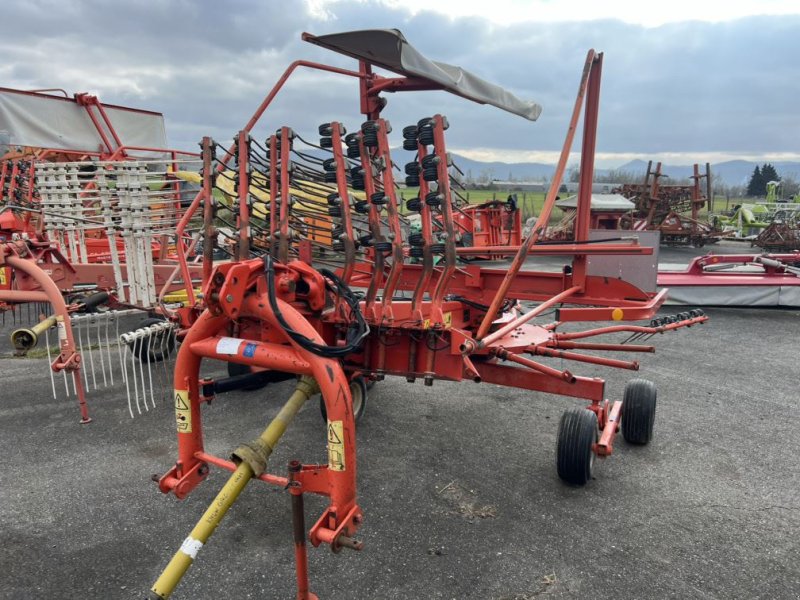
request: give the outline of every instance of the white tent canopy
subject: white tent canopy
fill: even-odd
[[[0,88],[0,142],[9,145],[86,152],[108,151],[86,108],[78,104],[74,99],[39,93]],[[103,107],[120,139],[125,146],[145,147],[162,149],[168,147],[163,115],[159,113],[103,104]],[[115,149],[113,139],[105,127],[102,117],[97,109],[91,108]]]

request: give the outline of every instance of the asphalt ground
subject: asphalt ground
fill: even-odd
[[[358,494],[366,518],[360,534],[365,550],[334,555],[327,548],[309,549],[312,589],[324,599],[460,599],[527,600],[535,598],[800,598],[800,470],[796,464],[800,436],[797,377],[800,310],[710,309],[708,324],[656,337],[657,354],[620,356],[642,360],[639,374],[579,364],[574,373],[606,377],[608,398],[620,399],[626,380],[637,375],[653,380],[659,391],[654,440],[647,447],[632,447],[618,437],[613,456],[596,464],[595,479],[582,489],[566,486],[556,477],[554,453],[558,421],[563,410],[581,401],[484,384],[436,382],[432,389],[391,377],[375,386],[358,430]],[[123,387],[89,393],[93,423],[80,426],[73,398],[53,400],[45,360],[2,358],[0,368],[0,598],[142,598],[228,476],[217,468],[184,502],[160,493],[150,478],[175,463],[176,443],[171,402],[160,398],[154,410],[131,420]],[[173,599],[285,599],[295,597],[289,495],[257,481],[245,490],[173,595]],[[203,409],[207,451],[226,457],[239,443],[255,438],[293,389],[288,381],[259,391],[228,393]],[[271,460],[271,472],[283,473],[288,459],[325,463],[325,433],[316,397],[301,410]],[[306,498],[307,527],[322,513],[323,498]],[[0,333],[0,353],[7,351],[8,322]],[[220,365],[210,364],[207,373],[219,372]]]

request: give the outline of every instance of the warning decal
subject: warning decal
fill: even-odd
[[[328,466],[331,471],[345,471],[345,448],[343,432],[343,421],[332,421],[328,420],[328,453],[329,461]]]
[[[4,267],[0,267],[0,285],[5,286],[6,286],[8,282],[6,272],[6,268]]]
[[[56,316],[56,321],[58,336],[59,340],[62,342],[68,339],[67,337],[67,333],[64,318],[61,314]]]
[[[175,390],[174,399],[175,397],[175,410],[177,429],[178,433],[192,433],[192,416],[189,401],[189,394],[188,390]]]

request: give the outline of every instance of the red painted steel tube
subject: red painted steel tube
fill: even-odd
[[[337,191],[340,199],[341,220],[344,230],[344,235],[341,240],[344,248],[344,264],[341,277],[345,283],[349,284],[354,272],[356,259],[355,254],[356,250],[352,222],[352,208],[350,204],[350,196],[346,176],[347,162],[343,154],[342,147],[341,127],[339,123],[334,121],[331,125],[332,150],[336,166]],[[340,298],[339,309],[344,311],[344,300]],[[372,175],[366,170],[364,176],[365,180]],[[282,207],[287,203],[282,201]],[[284,175],[284,179],[289,179]]]
[[[480,325],[475,338],[481,339],[486,336],[497,313],[505,299],[509,288],[523,265],[527,256],[529,248],[540,238],[540,232],[547,226],[553,208],[555,204],[555,200],[567,163],[577,127],[590,73],[595,59],[595,50],[590,50],[587,55],[582,76],[568,130],[562,149],[553,179],[541,213],[530,233],[519,249],[491,303],[490,307]]]
[[[289,166],[290,160],[291,140],[288,127],[282,127],[280,130],[280,147],[279,151],[280,161],[280,178],[279,185],[281,202],[280,203],[280,211],[279,224],[280,236],[278,242],[278,260],[284,263],[288,263],[289,257],[289,229],[290,179]],[[271,194],[277,193],[277,188],[274,190],[270,189]]]
[[[602,52],[594,60],[590,72],[585,105],[580,170],[579,193],[576,211],[576,218],[574,230],[574,239],[579,242],[587,240],[589,235],[592,189],[594,174],[594,163],[598,122],[600,90],[602,67]],[[583,254],[575,257],[573,264],[573,283],[583,286],[585,282],[587,262],[587,255]]]
[[[580,290],[580,286],[573,286],[542,303],[526,313],[514,319],[496,331],[479,340],[479,347],[484,347],[490,345],[520,326],[526,323],[555,304],[561,303]]]
[[[630,361],[593,356],[580,354],[547,347],[533,347],[527,351],[532,354],[582,362],[604,366],[633,370],[639,370],[639,363],[636,361]]]
[[[212,162],[211,160],[212,144],[211,137],[202,137],[203,183],[204,202],[203,211],[204,235],[203,254],[202,277],[202,284],[204,288],[210,280],[213,268],[214,235],[215,231],[214,223],[215,201],[212,188],[211,177]]]
[[[383,159],[384,169],[382,175],[383,192],[388,199],[386,207],[391,234],[392,250],[392,264],[384,286],[382,308],[383,317],[393,318],[391,307],[396,287],[404,266],[404,254],[402,232],[396,194],[388,136],[388,125],[384,119],[378,119],[374,121],[377,130],[378,144],[378,157]]]
[[[107,149],[110,156],[115,152],[115,147],[112,147],[111,143],[104,131],[96,116],[92,110],[92,104],[86,103],[83,105],[86,112],[93,124],[96,130]]]
[[[59,323],[63,324],[64,336],[59,330],[60,352],[60,362],[58,358],[53,365],[69,363],[78,397],[79,408],[81,413],[81,423],[91,423],[86,402],[84,389],[80,375],[80,359],[74,360],[77,353],[69,316],[64,299],[57,285],[46,272],[33,261],[21,258],[14,255],[8,255],[3,258],[7,265],[31,277],[41,288],[51,304]]]
[[[567,382],[571,384],[576,382],[577,378],[568,370],[559,370],[529,359],[520,356],[507,351],[500,347],[496,352],[498,358],[516,363],[544,374]]]
[[[223,336],[213,336],[190,343],[193,354],[207,358],[279,371],[310,375],[312,370],[308,362],[299,356],[297,352],[288,346],[243,339],[239,340],[239,349],[236,354],[220,353],[216,350],[223,339]],[[244,355],[245,347],[249,351]]]
[[[216,334],[229,323],[226,316],[215,316],[208,311],[204,311],[188,331],[180,347],[176,358],[174,370],[174,390],[188,391],[188,401],[190,412],[188,431],[178,430],[178,461],[175,475],[179,479],[193,473],[202,461],[196,459],[196,454],[203,451],[202,421],[198,380],[201,357],[192,350],[192,345]],[[185,491],[176,486],[175,492],[178,497],[182,497],[203,478],[199,476],[193,481],[188,483]],[[167,491],[162,480],[162,491]]]
[[[438,177],[437,182],[437,192],[441,197],[441,215],[445,238],[444,267],[431,297],[431,322],[443,323],[444,318],[441,307],[445,295],[451,282],[450,279],[455,271],[457,258],[455,236],[455,231],[453,223],[452,198],[451,194],[444,135],[445,122],[443,116],[438,114],[433,116],[433,131],[434,141],[433,152],[439,159],[437,166]],[[423,174],[420,174],[420,179],[424,179]]]
[[[187,262],[183,239],[185,230],[194,214],[197,210],[204,196],[203,190],[196,195],[188,209],[184,213],[177,225],[176,230],[176,250],[181,276],[183,280],[187,295],[187,305],[194,306],[196,299],[193,288],[191,276]]]
[[[490,383],[508,387],[530,390],[575,398],[587,399],[596,402],[602,401],[604,397],[605,382],[600,378],[576,377],[575,383],[569,383],[563,379],[549,376],[537,371],[489,362],[476,362],[475,367],[481,377],[483,384]]]
[[[272,258],[278,259],[278,238],[280,215],[280,210],[277,206],[277,198],[278,194],[272,191],[278,189],[278,166],[277,135],[271,135],[269,139],[269,159],[270,163],[269,168],[269,187],[270,191],[269,216],[270,240],[270,254]]]
[[[377,322],[379,318],[375,305],[378,294],[383,283],[384,277],[385,254],[381,251],[373,251],[374,265],[369,275],[369,282],[365,296],[364,313],[367,318]],[[377,192],[375,178],[365,175],[371,172],[372,157],[370,148],[364,145],[362,136],[359,140],[360,161],[365,174],[364,180],[365,186],[365,196],[368,200]],[[382,231],[382,225],[378,207],[373,203],[369,201],[368,212],[368,223],[373,246],[385,241]],[[365,81],[361,80],[362,86]]]
[[[613,441],[616,435],[620,422],[620,416],[622,405],[622,401],[615,401],[612,405],[610,410],[599,440],[596,445],[597,449],[597,454],[601,456],[607,456],[611,454],[613,449]]]
[[[553,348],[569,350],[574,349],[602,351],[644,352],[652,353],[655,352],[655,346],[649,345],[621,344],[597,343],[586,343],[565,341],[560,339],[553,342]]]
[[[117,133],[104,107],[100,101],[96,100],[95,106],[96,106],[111,134],[114,139],[115,143],[118,148],[123,146],[122,142]]]
[[[560,343],[564,340],[572,340],[619,332],[652,334],[668,331],[695,324],[703,323],[709,319],[706,315],[688,320],[655,327],[628,325],[610,326],[577,332],[561,333],[554,334],[556,343]]]
[[[412,314],[414,318],[422,321],[424,317],[420,308],[421,304],[428,289],[433,273],[433,259],[431,248],[433,241],[432,209],[424,200],[430,190],[429,184],[420,174],[419,198],[421,202],[420,218],[421,222],[421,231],[424,241],[423,252],[422,271],[416,279],[412,299]],[[418,158],[420,163],[428,155],[427,146],[418,142]]]
[[[50,302],[50,298],[46,292],[39,291],[17,290],[0,290],[0,301],[12,303],[45,302]]]
[[[637,304],[631,304],[625,300],[621,300],[610,305],[608,298],[602,304],[606,306],[597,307],[561,308],[556,310],[556,320],[573,322],[582,321],[640,320],[650,318],[667,299],[668,289],[662,289],[655,296],[651,296],[647,301]]]
[[[238,221],[239,237],[237,249],[237,255],[239,262],[249,259],[250,241],[250,208],[249,204],[250,190],[250,182],[249,171],[250,157],[249,153],[250,147],[249,133],[241,130],[237,137],[238,179],[238,196],[239,204]]]

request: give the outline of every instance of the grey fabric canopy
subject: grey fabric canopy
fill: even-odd
[[[450,92],[481,104],[488,104],[533,121],[538,118],[542,110],[541,106],[533,102],[524,101],[497,85],[490,83],[459,67],[445,63],[429,60],[409,44],[401,32],[395,29],[376,29],[337,33],[319,36],[303,33],[304,40],[322,47],[359,59],[401,75],[427,80]]]
[[[0,145],[23,146],[86,152],[95,152],[99,149],[105,150],[103,142],[86,109],[73,99],[0,87]],[[159,113],[102,104],[114,128],[125,145],[160,149],[168,147],[163,116]],[[150,156],[150,153],[140,153],[145,156]]]

